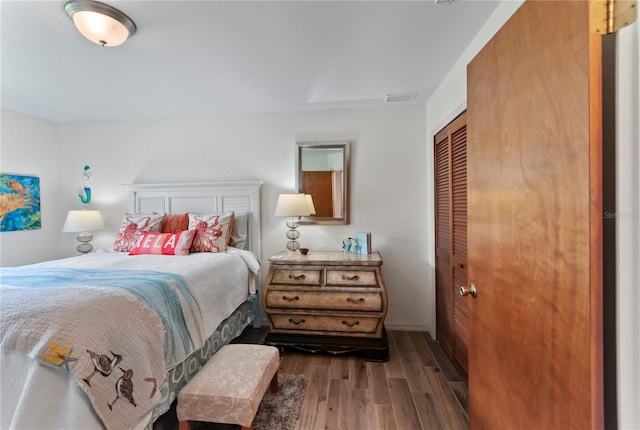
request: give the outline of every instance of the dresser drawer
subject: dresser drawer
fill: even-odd
[[[358,333],[375,333],[381,319],[373,318],[343,317],[311,315],[289,315],[271,314],[270,317],[274,329],[279,330],[291,330],[322,333],[327,332]]]
[[[262,308],[269,322],[269,330],[264,343],[282,348],[286,347],[311,352],[325,351],[331,353],[361,353],[367,360],[386,361],[389,357],[389,348],[384,324],[388,303],[387,294],[381,270],[382,262],[380,254],[376,252],[365,255],[348,254],[334,251],[312,251],[308,255],[290,254],[284,251],[269,259],[269,266],[261,294]]]
[[[333,286],[377,286],[378,284],[376,277],[376,272],[373,270],[360,270],[328,269],[326,271],[326,284]]]
[[[273,270],[273,275],[270,282],[272,284],[306,285],[309,286],[319,286],[320,284],[322,269],[292,269],[288,268],[286,269],[277,269]]]
[[[306,291],[291,289],[270,289],[267,293],[265,299],[267,308],[307,309],[338,310],[380,312],[383,310],[382,301],[382,296],[379,291],[365,292],[328,292],[319,290],[317,291]]]

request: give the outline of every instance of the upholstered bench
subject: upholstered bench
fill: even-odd
[[[275,393],[278,389],[278,381],[279,353],[277,348],[263,345],[230,344],[221,348],[186,385],[178,394],[177,413],[180,430],[190,430],[190,421],[198,421],[241,425],[243,430],[251,428],[253,420],[268,385]]]

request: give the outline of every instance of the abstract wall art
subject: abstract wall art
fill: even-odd
[[[23,230],[32,230],[41,228],[40,190],[40,179],[36,176],[32,176],[0,173],[0,232]]]

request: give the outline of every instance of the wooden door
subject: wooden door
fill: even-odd
[[[467,296],[469,308],[469,390],[470,428],[475,429],[579,429],[602,428],[602,381],[601,296],[602,292],[601,203],[601,40],[589,33],[589,2],[578,1],[526,1],[468,66],[468,224],[469,282],[477,286],[477,299]]]
[[[301,171],[301,181],[300,192],[312,195],[317,217],[334,217],[333,200],[332,191],[333,193],[333,180],[331,171]]]
[[[436,238],[436,308],[437,338],[444,350],[466,379],[467,372],[467,302],[457,292],[460,287],[467,284],[467,164],[466,153],[467,140],[466,113],[462,113],[434,137]]]

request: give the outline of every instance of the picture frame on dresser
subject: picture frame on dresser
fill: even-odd
[[[357,232],[355,236],[355,254],[368,254],[372,253],[371,240],[371,232]]]

